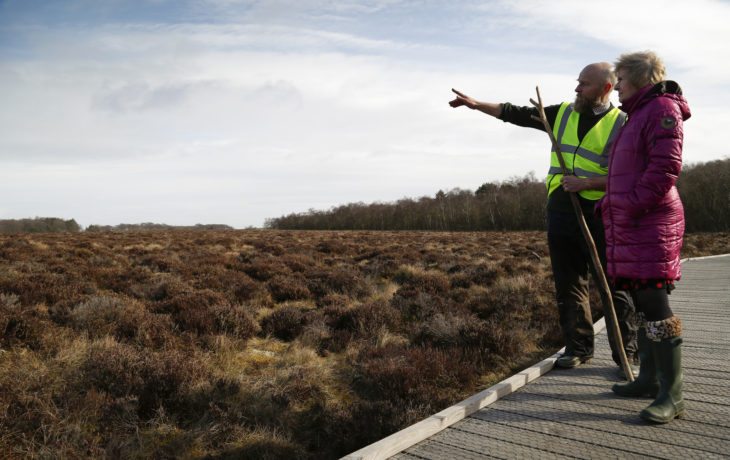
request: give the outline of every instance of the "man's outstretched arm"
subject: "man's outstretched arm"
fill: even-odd
[[[537,116],[537,110],[533,107],[527,107],[515,106],[509,103],[492,103],[479,101],[452,88],[452,91],[456,94],[456,98],[449,102],[449,105],[454,108],[464,106],[477,110],[506,122],[519,126],[537,129],[544,130],[544,127],[540,121],[536,121],[532,116]],[[560,105],[553,105],[545,107],[545,114],[551,127],[555,121]]]
[[[456,108],[456,107],[465,106],[473,110],[477,110],[494,117],[499,118],[502,111],[502,103],[492,103],[479,101],[468,96],[454,89],[451,90],[456,94],[456,98],[448,103],[450,106]]]

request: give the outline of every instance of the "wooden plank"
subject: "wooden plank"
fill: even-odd
[[[687,432],[681,428],[698,423],[679,420],[672,424],[668,430],[655,430],[653,426],[643,423],[638,416],[638,412],[621,410],[607,406],[597,406],[580,401],[561,401],[559,411],[553,402],[546,399],[522,397],[521,393],[513,398],[504,400],[496,407],[475,414],[467,420],[477,419],[494,422],[503,425],[502,436],[506,439],[525,439],[524,435],[517,430],[528,430],[533,432],[531,439],[542,447],[551,441],[540,439],[541,435],[562,439],[561,445],[573,444],[574,449],[561,450],[567,452],[584,449],[583,443],[589,442],[595,450],[599,447],[616,450],[615,455],[623,448],[633,452],[649,455],[656,455],[662,452],[671,453],[677,456],[695,455],[700,452],[704,455],[719,457],[730,448],[730,440],[718,437],[710,438],[704,434]],[[456,425],[446,434],[456,429],[464,429],[466,420]],[[474,428],[475,434],[479,434],[479,428]],[[486,428],[481,428],[481,432],[486,432]],[[489,434],[496,435],[495,430]]]

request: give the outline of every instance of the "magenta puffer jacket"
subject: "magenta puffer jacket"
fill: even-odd
[[[642,88],[620,107],[628,114],[628,119],[614,143],[610,156],[606,194],[598,206],[605,227],[608,275],[611,279],[624,278],[637,280],[656,279],[676,280],[680,278],[680,252],[685,227],[683,207],[675,184],[682,168],[683,122],[691,116],[689,107],[678,85],[671,80]]]

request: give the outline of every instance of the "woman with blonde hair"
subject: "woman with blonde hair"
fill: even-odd
[[[681,321],[670,309],[668,296],[681,275],[680,253],[685,225],[683,207],[675,185],[682,167],[683,122],[690,117],[689,107],[678,83],[664,79],[665,67],[661,59],[651,51],[622,54],[614,65],[618,80],[616,85],[622,110],[628,114],[628,120],[617,137],[610,155],[606,195],[597,206],[605,226],[608,276],[617,289],[629,289],[641,319],[639,334],[640,373],[637,379],[630,383],[613,385],[612,391],[621,396],[649,396],[656,399],[639,414],[645,420],[657,423],[666,423],[684,414],[685,407],[682,395],[681,345]]]

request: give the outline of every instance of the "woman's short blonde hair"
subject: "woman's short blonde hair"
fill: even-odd
[[[649,84],[655,84],[664,80],[666,70],[663,61],[653,51],[645,51],[641,52],[627,53],[621,55],[615,63],[615,72],[624,71],[624,76],[631,84],[637,88],[643,87]]]

